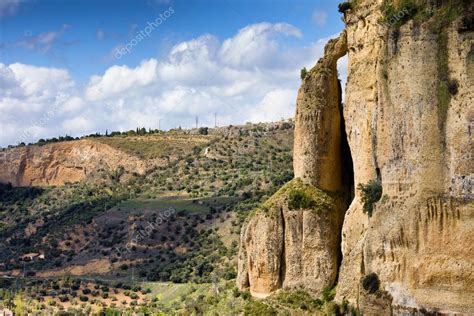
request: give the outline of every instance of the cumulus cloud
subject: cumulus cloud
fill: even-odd
[[[88,87],[86,91],[86,95],[89,100],[98,100],[112,96],[119,93],[124,93],[129,89],[133,87],[137,88],[141,86],[144,86],[152,82],[156,79],[156,70],[157,62],[154,58],[149,60],[144,61],[136,68],[132,69],[127,66],[113,66],[107,70],[103,76],[92,76]]]
[[[296,91],[292,89],[276,89],[269,92],[265,95],[263,99],[255,108],[250,111],[249,121],[254,122],[261,122],[276,121],[281,119],[285,119],[289,117],[293,117],[295,113]]]
[[[8,66],[13,74],[17,84],[21,89],[24,96],[31,98],[34,98],[40,101],[49,99],[50,97],[55,96],[57,92],[67,90],[75,85],[74,84],[67,70],[55,68],[39,67],[19,63],[15,63]]]
[[[42,137],[48,137],[62,131],[56,124],[63,118],[59,110],[63,108],[63,103],[74,93],[76,87],[67,70],[55,68],[40,67],[18,63],[8,65],[0,64],[0,125],[2,129],[0,136],[0,144],[4,145],[32,141]]]
[[[338,60],[338,64],[337,64],[340,80],[341,78],[342,92],[343,99],[344,101],[345,91],[345,87],[347,82],[348,70],[348,57],[346,54],[345,56]]]
[[[217,39],[211,35],[203,35],[198,38],[175,45],[170,52],[167,60],[160,63],[159,74],[161,80],[168,83],[177,83],[189,85],[197,85],[202,82],[203,74],[210,73],[217,74],[219,71],[219,64],[215,57],[219,44]]]
[[[80,133],[86,131],[93,132],[89,130],[93,127],[92,121],[87,117],[79,116],[73,118],[64,120],[62,123],[63,130],[73,132],[78,132]]]
[[[300,84],[299,71],[304,66],[310,69],[322,54],[327,39],[322,39],[307,47],[287,47],[282,39],[286,37],[301,37],[301,32],[293,26],[283,23],[258,23],[243,28],[232,37],[222,40],[210,34],[205,34],[196,38],[178,43],[170,49],[164,58],[148,58],[134,66],[113,65],[100,74],[92,75],[84,87],[76,85],[66,69],[47,68],[21,64],[0,65],[0,124],[3,130],[0,134],[0,145],[13,144],[21,141],[35,141],[39,138],[51,137],[71,133],[75,136],[96,132],[133,129],[138,126],[157,128],[160,120],[162,128],[189,127],[194,126],[195,116],[199,117],[200,126],[213,126],[216,112],[219,125],[240,124],[250,121],[255,122],[272,121],[294,116],[297,90]]]
[[[220,50],[219,54],[225,63],[234,66],[263,67],[272,65],[272,57],[278,54],[279,45],[275,38],[278,35],[283,35],[297,37],[301,37],[302,35],[300,30],[289,24],[285,23],[278,23],[274,24],[268,23],[260,23],[245,27],[239,31],[237,35],[232,38],[225,40]]]

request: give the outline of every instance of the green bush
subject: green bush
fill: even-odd
[[[358,189],[361,193],[362,197],[363,207],[364,213],[368,213],[370,217],[372,214],[374,202],[375,203],[381,199],[382,195],[382,187],[380,182],[376,180],[371,180],[366,184],[359,184]]]
[[[338,6],[338,10],[340,13],[344,13],[348,10],[352,9],[352,6],[350,2],[346,1],[347,2],[340,3]]]
[[[304,80],[306,77],[308,72],[307,71],[306,67],[305,67],[301,69],[300,74],[301,80]]]
[[[393,5],[392,0],[385,0],[382,8],[383,18],[383,22],[387,24],[392,27],[399,27],[407,22],[415,16],[418,12],[420,8],[415,2],[414,0],[401,0],[399,4],[396,6]]]
[[[230,267],[232,268],[228,268],[226,272],[224,274],[224,279],[227,280],[235,279],[237,275],[237,274],[234,268]]]
[[[328,302],[332,301],[334,298],[336,294],[336,287],[334,286],[332,287],[327,287],[323,289],[322,294],[323,301]]]
[[[241,295],[244,300],[249,300],[251,297],[251,295],[249,291],[245,291],[241,292]]]
[[[278,294],[276,298],[278,302],[286,305],[294,309],[299,309],[311,311],[318,309],[322,306],[322,301],[319,299],[314,299],[311,295],[306,292],[302,290],[297,290],[295,291],[282,291]]]
[[[257,300],[252,300],[248,302],[247,303],[244,308],[244,314],[247,315],[264,316],[268,316],[277,315],[277,314],[276,310],[272,307],[267,305],[261,301]]]
[[[124,271],[127,270],[128,270],[128,265],[126,264],[122,264],[119,268]]]
[[[450,80],[448,84],[448,89],[449,93],[453,96],[457,95],[459,87],[458,81],[454,79],[452,80]]]
[[[200,135],[208,135],[208,128],[206,127],[200,127],[198,131]]]
[[[288,202],[288,206],[291,210],[296,209],[308,209],[313,207],[314,206],[314,202],[310,195],[304,190],[296,189],[294,190],[289,192]]]

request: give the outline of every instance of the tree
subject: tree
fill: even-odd
[[[373,205],[378,201],[379,201],[382,195],[382,188],[381,183],[377,180],[371,180],[366,184],[360,183],[357,188],[361,193],[363,205],[363,209],[364,213],[368,213],[371,217],[373,209]]]
[[[307,71],[306,67],[303,67],[301,70],[300,74],[301,80],[304,80],[307,75],[308,72]]]

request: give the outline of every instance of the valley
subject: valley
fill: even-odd
[[[84,141],[108,146],[147,167],[142,173],[131,170],[112,160],[90,169],[81,180],[73,182],[68,178],[63,178],[64,184],[28,187],[5,184],[0,185],[0,263],[0,272],[4,298],[20,296],[35,303],[28,304],[28,310],[60,311],[88,309],[94,311],[117,308],[129,310],[145,306],[151,310],[176,311],[190,309],[188,299],[197,301],[200,296],[212,299],[218,290],[221,299],[233,298],[235,307],[241,308],[245,302],[234,285],[237,271],[237,254],[240,229],[248,213],[292,177],[293,122],[271,123],[209,130],[209,135],[193,135],[189,130],[165,132],[158,135],[97,137],[90,139],[34,146],[30,150],[41,156],[45,151],[53,154],[56,148],[81,146]],[[74,155],[68,156],[63,155],[60,162],[45,166],[46,170],[58,164],[66,164],[79,157],[84,165],[92,165],[93,159]],[[140,291],[131,292],[130,288],[141,287]],[[219,307],[209,304],[203,309]],[[101,291],[107,285],[109,290]]]

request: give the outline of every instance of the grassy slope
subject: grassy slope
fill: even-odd
[[[134,155],[144,159],[149,159],[167,156],[185,155],[193,150],[193,148],[205,145],[217,138],[215,136],[195,135],[174,135],[163,134],[159,135],[131,136],[98,137],[94,140],[111,146],[128,154]]]

